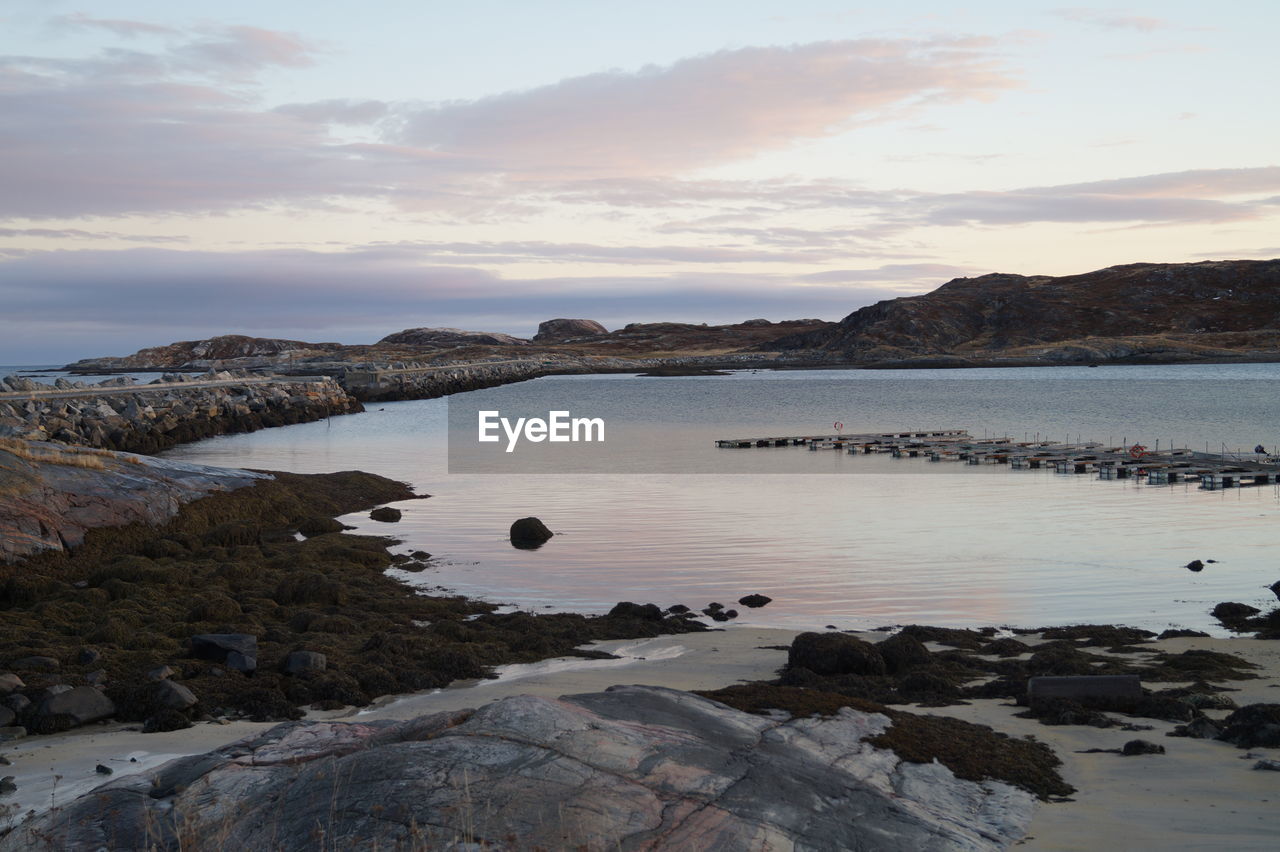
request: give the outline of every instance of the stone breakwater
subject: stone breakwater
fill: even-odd
[[[14,377],[0,381],[0,435],[139,453],[152,453],[183,443],[227,433],[248,432],[268,427],[320,420],[333,415],[363,411],[361,403],[331,377],[239,377],[221,373],[184,381],[168,376],[150,384],[136,385],[124,377],[95,385],[61,381],[53,387]]]
[[[654,369],[690,368],[700,369],[715,368],[739,369],[798,364],[798,359],[783,359],[763,353],[736,353],[730,356],[691,356],[676,358],[589,357],[573,358],[530,358],[460,364],[437,365],[396,362],[383,365],[332,365],[341,384],[356,398],[366,402],[433,398],[528,380],[548,375],[631,372],[642,372]]]

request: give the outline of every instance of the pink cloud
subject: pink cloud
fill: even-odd
[[[899,116],[922,104],[991,98],[1016,84],[991,54],[989,42],[974,39],[925,41],[869,39],[778,47],[749,47],[685,59],[668,66],[597,73],[530,90],[505,93],[473,101],[451,102],[405,112],[403,138],[407,143],[470,157],[495,172],[562,177],[678,174],[788,147],[798,141],[835,135],[855,125]]]

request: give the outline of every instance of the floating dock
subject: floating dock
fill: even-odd
[[[1151,450],[1138,443],[1109,447],[1097,442],[1067,443],[1015,441],[1007,437],[975,438],[964,429],[847,434],[817,434],[752,438],[716,439],[717,448],[733,449],[805,446],[810,451],[837,451],[855,455],[881,453],[896,458],[924,458],[932,462],[961,462],[971,465],[1004,464],[1015,470],[1051,469],[1060,474],[1094,474],[1100,480],[1135,479],[1154,486],[1198,482],[1201,489],[1211,490],[1280,484],[1280,458],[1252,454],[1212,453],[1181,449]]]

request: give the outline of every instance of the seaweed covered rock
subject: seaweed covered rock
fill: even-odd
[[[1260,703],[1245,706],[1231,713],[1222,723],[1223,729],[1217,738],[1243,748],[1253,748],[1260,747],[1269,748],[1280,747],[1280,704],[1270,703]]]
[[[886,663],[875,645],[845,634],[805,632],[794,638],[788,653],[788,668],[803,668],[820,675],[885,675]]]
[[[400,521],[402,517],[402,511],[393,507],[380,507],[371,511],[369,516],[372,520],[387,523],[392,523]]]

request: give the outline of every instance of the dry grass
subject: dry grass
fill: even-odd
[[[48,463],[97,470],[105,469],[104,457],[110,457],[115,455],[109,451],[90,448],[73,447],[69,446],[64,449],[36,446],[31,442],[13,438],[0,438],[0,450],[25,460],[40,463]],[[136,463],[141,463],[136,459],[129,459]]]

